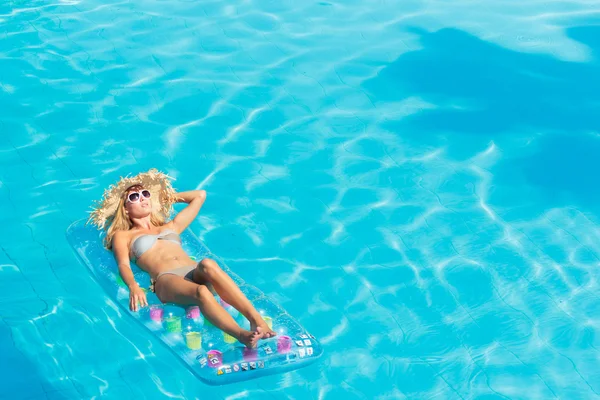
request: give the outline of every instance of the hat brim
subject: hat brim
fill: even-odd
[[[110,224],[116,213],[121,199],[125,191],[132,186],[138,184],[150,191],[153,200],[152,205],[153,212],[160,214],[166,219],[171,215],[173,205],[176,201],[175,191],[172,186],[170,177],[154,168],[132,177],[121,177],[117,183],[110,186],[105,190],[102,199],[94,205],[87,222],[97,226],[100,229],[106,229]]]

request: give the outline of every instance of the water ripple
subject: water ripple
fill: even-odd
[[[139,331],[99,289],[79,265],[61,235],[117,177],[155,166],[175,177],[177,189],[206,188],[209,197],[192,229],[246,280],[258,286],[300,320],[327,347],[324,359],[312,368],[213,390],[216,398],[276,397],[319,398],[585,398],[599,394],[597,363],[599,238],[595,182],[598,117],[594,111],[597,91],[600,7],[596,1],[534,1],[524,4],[424,1],[363,3],[359,2],[175,1],[103,1],[58,0],[0,4],[3,39],[0,50],[0,198],[8,205],[0,214],[11,227],[10,235],[0,235],[1,313],[0,336],[17,372],[28,371],[28,387],[15,375],[7,392],[26,389],[30,397],[98,398],[194,398],[204,389],[167,350]],[[560,134],[568,138],[552,151],[550,138]]]

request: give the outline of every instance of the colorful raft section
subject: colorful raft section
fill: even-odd
[[[278,333],[275,337],[261,340],[256,349],[248,349],[232,337],[221,331],[204,318],[197,306],[182,307],[172,304],[163,304],[152,291],[146,290],[148,305],[137,312],[129,311],[129,292],[120,277],[113,254],[102,247],[102,233],[91,226],[86,226],[84,221],[77,221],[67,229],[67,238],[76,253],[96,280],[111,298],[124,310],[167,346],[200,380],[211,385],[221,385],[294,370],[312,364],[323,352],[320,342],[286,312],[270,300],[257,288],[247,284],[214,255],[208,249],[188,228],[181,236],[184,250],[198,260],[211,257],[228,273],[263,316],[264,320]],[[250,322],[235,309],[217,297],[221,303],[243,328],[249,329]],[[150,287],[150,277],[132,263],[135,278],[142,288]]]

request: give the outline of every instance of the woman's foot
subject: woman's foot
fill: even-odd
[[[267,324],[262,318],[259,314],[256,319],[250,321],[251,328],[249,328],[253,331],[255,331],[260,328],[263,333],[263,338],[270,338],[276,336],[276,332],[269,328]]]
[[[254,328],[250,331],[242,330],[238,338],[238,342],[239,341],[247,347],[252,349],[256,347],[258,341],[265,335],[261,327],[257,327],[255,330]]]

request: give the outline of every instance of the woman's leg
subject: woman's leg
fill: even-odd
[[[259,326],[264,333],[264,337],[268,338],[277,335],[274,331],[268,327],[266,323],[250,302],[235,283],[218,265],[214,260],[206,258],[199,262],[193,276],[194,282],[201,283],[211,284],[219,296],[226,302],[233,306],[249,320],[251,324],[251,329],[256,330]]]
[[[165,274],[156,282],[155,287],[156,293],[159,299],[164,303],[168,302],[183,305],[197,304],[206,318],[217,327],[234,337],[249,348],[255,347],[258,341],[264,334],[262,328],[252,331],[248,331],[241,328],[230,315],[216,300],[214,296],[206,286],[187,281],[183,277],[171,274]]]

